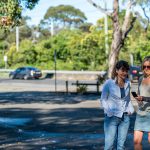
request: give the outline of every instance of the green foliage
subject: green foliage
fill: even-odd
[[[150,2],[150,0],[136,0],[137,3],[141,5],[145,5],[149,6]]]
[[[50,32],[46,29],[41,29],[37,27],[33,27],[31,28],[26,25],[25,20],[20,29],[20,37],[19,52],[16,51],[16,47],[13,42],[15,42],[15,29],[11,30],[11,31],[4,34],[4,30],[0,30],[0,52],[1,52],[0,56],[2,60],[0,63],[0,67],[4,67],[3,55],[8,55],[8,63],[9,67],[14,68],[21,66],[33,66],[37,67],[41,69],[49,69],[54,70],[54,51],[56,51],[57,70],[88,70],[92,71],[97,70],[106,70],[108,66],[107,65],[108,62],[106,60],[108,59],[105,52],[105,45],[104,22],[104,18],[98,20],[97,24],[92,26],[87,26],[85,30],[83,28],[79,29],[66,29],[59,31],[55,36],[50,36]],[[150,52],[150,46],[149,42],[150,38],[150,28],[146,34],[144,28],[141,23],[137,21],[134,29],[128,37],[121,52],[119,56],[120,59],[124,59],[130,62],[130,54],[133,53],[134,55],[134,61],[135,65],[140,64],[143,57],[150,55],[149,50]],[[108,20],[109,24],[108,31],[108,42],[110,46],[112,39],[112,24],[111,20]],[[40,35],[39,38],[36,38],[36,42],[33,43],[34,38],[32,33],[35,32],[38,31]]]
[[[7,54],[9,59],[8,64],[12,67],[17,65],[15,64],[29,65],[33,65],[41,68],[48,69],[54,69],[54,51],[56,51],[57,65],[57,69],[60,70],[99,70],[104,69],[106,65],[105,61],[106,57],[104,47],[104,35],[103,31],[95,30],[91,30],[91,32],[87,33],[85,33],[80,30],[62,30],[56,35],[45,40],[44,38],[42,41],[37,42],[37,44],[31,42],[33,41],[23,39],[20,43],[19,51],[17,53],[15,45],[12,45],[9,50]]]
[[[21,58],[21,59],[24,63],[29,64],[33,64],[37,61],[36,60],[37,53],[34,46],[32,42],[28,40],[25,40],[21,42],[20,45],[20,52],[19,50],[20,56],[24,56],[22,57]]]
[[[50,61],[52,61],[53,58],[51,54],[50,56],[50,52],[51,44],[50,40],[43,40],[41,43],[37,44],[37,46],[35,48],[37,55],[36,56],[38,65],[40,63],[46,63]]]
[[[10,44],[6,41],[1,41],[0,44],[0,51],[6,51],[7,48],[8,50],[9,45]]]
[[[3,55],[4,54],[0,53],[0,68],[4,68],[5,66],[4,57],[3,59]]]
[[[86,92],[87,92],[87,85],[79,85],[77,88],[77,92],[82,94]]]
[[[1,0],[0,3],[0,27],[4,29],[10,29],[8,28],[13,27],[19,24],[20,24],[20,20],[22,16],[21,17],[22,13],[21,15],[23,8],[23,7],[28,9],[32,9],[39,0]]]
[[[16,51],[16,47],[14,46],[11,47],[7,54],[8,56],[8,64],[11,66],[18,63],[29,64],[33,64],[35,63],[37,58],[36,59],[37,54],[33,45],[31,42],[32,41],[25,40],[20,43],[20,48],[18,52]]]
[[[44,29],[40,28],[39,31],[40,32],[39,39],[42,40],[49,38],[51,35],[50,31],[48,30],[50,29]]]
[[[14,64],[15,64],[15,60],[17,56],[16,49],[17,48],[13,45],[12,45],[9,50],[7,54],[8,58],[8,65],[10,65],[10,66]]]
[[[104,75],[104,76],[100,74],[101,75],[97,75],[97,81],[99,84],[103,84],[106,79],[106,76],[108,75]]]
[[[143,60],[145,56],[150,56],[150,41],[146,40],[140,40],[138,44],[137,51],[137,55],[140,54],[142,60]]]
[[[59,27],[61,23],[61,26],[66,26],[70,25],[68,26],[74,25],[72,26],[77,26],[81,24],[87,19],[84,14],[84,13],[80,11],[80,10],[73,7],[74,6],[66,5],[58,5],[60,6],[51,7],[48,9],[44,17],[44,20],[41,22],[44,26],[45,22],[51,23],[51,19],[52,20],[56,23],[54,24],[59,24]]]
[[[32,33],[31,28],[25,25],[19,28],[19,32],[20,40],[27,39],[28,37],[28,39],[32,37]]]
[[[3,58],[4,54],[8,56],[8,65],[13,68],[18,66],[29,65],[33,65],[42,69],[54,69],[54,51],[56,51],[57,69],[60,70],[107,70],[107,60],[108,58],[105,53],[105,45],[104,22],[104,18],[102,18],[97,21],[97,25],[93,26],[89,23],[85,23],[86,17],[83,12],[69,5],[61,5],[54,7],[50,7],[47,11],[43,19],[40,27],[29,27],[26,23],[26,18],[21,18],[23,8],[31,9],[37,4],[39,0],[0,0],[0,28],[2,28],[0,31],[0,67],[4,67],[4,63]],[[134,61],[135,65],[140,64],[144,56],[150,55],[150,29],[149,27],[146,34],[145,29],[147,21],[141,16],[139,21],[137,20],[133,30],[130,33],[125,42],[121,52],[119,56],[120,59],[124,59],[130,62],[130,54],[134,54]],[[4,30],[17,25],[20,25],[20,39],[19,52],[16,51],[15,40],[15,28],[7,31]],[[111,44],[113,31],[112,30],[113,26],[112,21],[109,17],[108,20],[108,41],[109,45]],[[52,19],[55,25],[55,30],[57,34],[52,37],[50,33],[49,28],[44,28],[44,26],[47,22],[49,26],[49,24]],[[150,0],[136,0],[140,6],[147,10]],[[125,10],[121,10],[119,14],[119,21],[121,25],[124,20]],[[68,27],[76,27],[69,30],[68,31]],[[39,33],[39,37],[36,37],[36,33]],[[66,30],[63,29],[64,26]]]
[[[7,36],[7,34],[4,29],[0,29],[0,40],[4,40]]]
[[[136,24],[134,29],[130,36],[128,36],[128,38],[126,42],[122,52],[121,54],[122,58],[126,59],[126,60],[130,61],[130,54],[132,54],[134,58],[134,65],[141,65],[141,63],[144,57],[150,55],[150,44],[149,33],[149,29],[147,33],[144,31],[144,28],[141,28],[143,27]]]
[[[32,9],[36,6],[35,5],[40,1],[38,0],[24,0],[20,1],[20,5],[21,3],[21,1],[23,5],[21,5],[26,7],[24,8]]]
[[[21,11],[22,11],[18,1],[14,0],[12,0],[2,1],[4,0],[0,1],[0,15],[1,13],[0,20],[0,26],[6,28],[12,26],[14,26],[14,24],[18,24],[19,22],[20,17],[21,19]]]
[[[92,25],[91,23],[84,23],[80,25],[79,28],[81,31],[85,32],[89,32],[90,28]]]

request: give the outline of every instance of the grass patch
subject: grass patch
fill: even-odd
[[[0,78],[9,78],[9,72],[0,72]]]

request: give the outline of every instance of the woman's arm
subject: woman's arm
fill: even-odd
[[[103,87],[100,100],[101,104],[104,109],[105,113],[107,113],[109,109],[108,103],[107,103],[109,92],[109,87],[108,83],[109,85],[108,81],[108,79],[103,86]]]
[[[137,95],[139,96],[134,98],[140,102],[143,101],[150,102],[150,97],[141,96]]]
[[[142,96],[142,101],[150,102],[150,97],[146,97]]]

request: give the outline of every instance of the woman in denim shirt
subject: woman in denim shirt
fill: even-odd
[[[114,70],[114,74],[112,79],[108,79],[104,84],[101,96],[101,103],[104,110],[105,115],[104,124],[105,142],[105,146],[104,150],[112,150],[114,147],[116,141],[116,149],[119,150],[124,150],[125,146],[125,143],[127,135],[130,122],[130,120],[129,115],[133,113],[134,109],[131,103],[130,98],[130,83],[127,77],[128,75],[129,66],[127,62],[123,60],[121,60],[117,62],[117,63]]]

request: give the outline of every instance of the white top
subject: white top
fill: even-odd
[[[104,109],[104,113],[108,115],[107,116],[111,117],[112,116],[116,116],[121,118],[124,112],[127,112],[132,114],[134,111],[134,109],[130,100],[130,83],[127,79],[125,82],[124,88],[125,92],[125,97],[123,98],[121,98],[121,93],[120,88],[117,83],[116,85],[116,80],[110,79],[108,79],[105,83],[103,87],[101,96],[100,100],[102,105]]]

